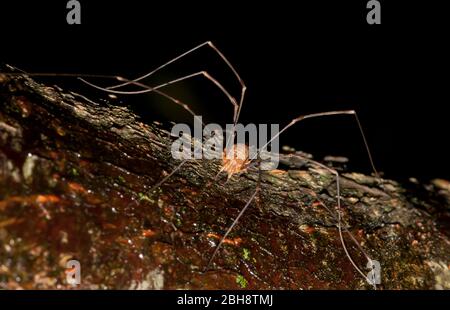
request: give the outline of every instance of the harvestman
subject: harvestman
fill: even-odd
[[[196,77],[204,77],[221,90],[233,106],[233,128],[237,125],[244,100],[247,87],[235,68],[224,55],[211,41],[207,41],[185,52],[165,63],[148,73],[132,80],[120,76],[100,75],[72,74],[38,73],[32,73],[28,75],[47,76],[58,76],[77,77],[83,82],[99,90],[112,94],[133,95],[154,92],[168,99],[183,108],[195,118],[197,117],[188,105],[160,90],[163,87]],[[235,99],[222,84],[206,71],[199,71],[153,87],[147,85],[140,82],[169,65],[203,47],[209,47],[217,54],[233,73],[241,86],[241,92],[239,100]],[[294,119],[284,127],[264,145],[257,150],[255,155],[249,157],[245,147],[244,159],[242,159],[242,145],[234,144],[232,148],[237,153],[238,157],[230,160],[223,157],[222,166],[217,176],[222,172],[227,173],[229,178],[238,173],[245,172],[252,162],[257,162],[261,174],[261,163],[260,154],[276,139],[285,131],[295,124],[305,119],[339,115],[353,115],[359,128],[370,163],[375,175],[379,180],[379,175],[375,167],[369,147],[362,127],[355,110],[343,110],[341,111],[332,111],[302,115]],[[321,163],[297,154],[298,157],[332,173],[336,179],[337,205],[337,217],[328,207],[321,203],[336,220],[341,244],[346,255],[352,265],[358,273],[376,288],[375,279],[369,279],[365,273],[355,263],[347,249],[342,230],[346,232],[354,243],[363,254],[371,268],[375,268],[373,261],[362,248],[354,236],[346,227],[346,221],[342,218],[339,173],[335,170]],[[205,270],[208,270],[223,243],[256,196],[260,190],[260,178],[255,190],[251,196],[218,243],[209,261]],[[101,78],[117,80],[121,83],[106,87],[101,87],[85,80],[84,78]],[[183,159],[172,171],[153,186],[149,192],[152,192],[159,187],[181,168],[189,159]],[[124,91],[118,89],[129,85],[135,85],[143,89],[135,91]],[[235,129],[226,144],[226,148],[234,139]]]

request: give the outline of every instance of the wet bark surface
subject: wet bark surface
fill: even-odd
[[[0,288],[73,288],[66,280],[68,260],[77,259],[81,265],[81,284],[76,288],[172,289],[372,289],[371,285],[353,268],[340,243],[335,217],[322,206],[336,207],[336,184],[333,175],[323,168],[304,162],[294,153],[283,155],[281,169],[261,173],[261,192],[225,241],[209,271],[204,269],[219,240],[255,190],[259,173],[253,170],[234,177],[226,183],[224,178],[212,182],[220,167],[220,162],[201,160],[189,162],[157,190],[149,192],[150,188],[179,163],[170,156],[171,139],[167,132],[155,124],[144,124],[126,108],[93,101],[68,91],[39,84],[26,77],[0,75]],[[343,215],[350,230],[367,254],[381,263],[381,289],[450,289],[450,183],[439,178],[425,185],[415,181],[405,184],[344,171],[341,180]],[[367,261],[359,249],[344,235],[351,255],[359,267],[364,270]]]

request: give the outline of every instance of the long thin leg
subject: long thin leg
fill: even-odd
[[[170,173],[162,179],[156,184],[151,188],[149,192],[151,193],[152,192],[158,188],[166,181],[175,173],[188,161],[188,159],[184,159],[173,169],[171,173]]]
[[[148,93],[153,92],[157,92],[161,88],[198,76],[202,76],[206,78],[210,81],[222,91],[234,107],[234,111],[237,111],[238,106],[234,97],[227,91],[225,87],[207,72],[205,71],[199,71],[173,80],[159,85],[153,86],[149,86],[139,82],[135,82],[122,77],[114,77],[117,79],[123,81],[128,81],[126,85],[132,84],[140,87],[144,89],[133,91],[125,91],[110,89],[106,87],[102,87],[92,83],[80,77],[79,78],[82,82],[92,87],[108,93],[126,95],[134,95]],[[193,113],[190,111],[191,115]]]
[[[377,178],[379,178],[379,175],[375,167],[370,149],[368,144],[362,127],[356,112],[355,110],[344,110],[340,111],[333,111],[317,113],[302,115],[294,119],[275,135],[263,146],[256,153],[253,157],[248,160],[253,160],[259,155],[260,151],[265,149],[271,142],[277,138],[286,130],[295,124],[303,120],[310,118],[314,118],[327,116],[340,115],[354,115],[359,128],[359,130],[363,139],[364,145],[369,158],[370,164]]]
[[[27,75],[42,76],[50,76],[96,78],[113,78],[122,82],[122,83],[106,87],[101,87],[82,79],[82,81],[91,86],[105,91],[109,90],[110,93],[125,94],[137,94],[155,91],[159,88],[178,82],[197,75],[203,75],[211,81],[224,92],[233,105],[234,109],[233,119],[234,127],[237,124],[242,107],[246,90],[247,87],[237,71],[231,63],[219,49],[210,41],[207,41],[200,44],[165,63],[148,73],[132,80],[117,76],[104,75],[84,74],[69,74],[47,73],[27,73]],[[205,71],[203,71],[184,77],[175,80],[152,88],[146,85],[136,83],[142,80],[149,77],[169,65],[181,59],[204,46],[208,46],[215,51],[233,73],[241,85],[241,93],[238,103],[220,83]],[[145,88],[144,90],[133,92],[113,92],[114,89],[131,84],[138,85]],[[13,75],[19,73],[8,73]]]
[[[255,156],[258,156],[259,152],[267,147],[271,142],[277,138],[286,130],[295,124],[305,119],[312,118],[327,116],[340,115],[354,115],[364,142],[365,148],[367,152],[370,163],[375,174],[378,179],[379,175],[375,167],[369,147],[362,127],[358,117],[355,110],[344,110],[342,111],[333,111],[303,115],[302,115],[294,119],[287,125],[275,135],[263,146],[259,149]],[[341,214],[340,186],[339,175],[337,171],[326,166],[318,162],[305,158],[310,161],[313,162],[334,174],[336,178],[338,202],[338,226],[339,234],[343,248],[348,258],[357,271],[367,280],[371,283],[366,276],[359,268],[355,263],[349,254],[342,235]],[[362,249],[359,244],[356,240],[352,234],[351,236],[352,240],[358,245],[369,262],[373,262],[370,258]],[[254,161],[255,157],[249,159]],[[373,284],[376,289],[376,286],[373,282]]]
[[[234,107],[234,120],[232,132],[227,141],[225,147],[226,150],[233,140],[234,140],[235,130],[234,131],[237,121],[236,116],[242,105],[242,101],[243,97],[241,97],[241,101],[239,105],[237,103],[235,99],[218,80],[211,76],[208,72],[204,71],[200,71],[176,79],[153,87],[137,82],[132,81],[121,77],[116,78],[122,81],[128,81],[126,85],[132,84],[143,88],[142,90],[132,91],[126,91],[114,90],[109,88],[101,87],[97,85],[87,81],[82,78],[79,79],[90,86],[105,92],[109,93],[118,94],[133,95],[147,93],[155,91],[156,92],[160,88],[179,82],[198,76],[203,76],[209,80],[215,85],[226,95],[228,99]],[[189,109],[187,105],[181,104],[175,101],[175,103],[180,105],[191,113],[195,117],[194,113]]]
[[[126,81],[122,83],[114,85],[107,87],[107,89],[113,89],[125,86],[142,80],[147,78],[151,76],[162,69],[175,62],[183,58],[197,50],[205,46],[208,46],[213,49],[231,70],[239,82],[241,86],[241,95],[239,101],[239,105],[235,107],[235,111],[233,119],[234,124],[236,124],[241,110],[246,90],[246,86],[243,80],[237,71],[231,63],[219,49],[210,41],[206,41],[185,52],[163,64],[158,67],[152,71],[146,74],[132,80]]]
[[[342,246],[347,257],[351,263],[358,272],[364,278],[371,284],[371,281],[360,269],[356,264],[349,253],[345,242],[342,233],[342,223],[347,224],[342,218],[341,200],[340,191],[340,178],[339,173],[335,170],[321,163],[305,157],[299,156],[303,159],[319,166],[335,175],[336,181],[337,197],[338,213],[337,211],[338,216],[337,216],[339,236]],[[359,243],[351,232],[344,226],[344,229],[369,262],[372,262],[372,259],[368,255],[362,248]],[[326,205],[322,203],[323,206],[334,216],[332,212]],[[375,289],[376,289],[376,284],[372,283]]]
[[[124,80],[119,77],[117,78],[123,82],[123,83],[118,84],[103,88],[105,89],[112,90],[118,88],[131,84],[138,82],[151,76],[162,69],[201,48],[205,46],[209,46],[213,51],[217,53],[224,63],[228,66],[235,76],[239,82],[241,86],[241,92],[240,97],[238,103],[236,103],[235,99],[231,96],[229,94],[222,85],[221,85],[215,80],[212,81],[226,93],[232,103],[234,107],[233,124],[233,134],[229,136],[229,138],[226,143],[226,149],[230,144],[230,142],[234,140],[234,129],[239,119],[240,114],[244,100],[245,94],[247,88],[243,80],[237,71],[231,63],[223,53],[210,41],[206,41],[185,52],[163,64],[158,67],[152,71],[146,74],[132,80]],[[90,85],[95,87],[94,85],[83,80],[85,82]]]
[[[223,236],[220,240],[207,264],[207,265],[204,271],[208,271],[210,266],[212,263],[220,248],[224,241],[235,226],[238,222],[241,217],[247,209],[256,196],[260,190],[261,176],[261,165],[259,165],[259,175],[257,185],[255,191],[246,203],[245,205]]]

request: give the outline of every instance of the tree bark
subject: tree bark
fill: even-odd
[[[283,169],[261,173],[261,193],[250,206],[223,245],[209,270],[204,269],[219,240],[255,190],[259,172],[253,170],[234,177],[226,184],[224,178],[212,182],[221,165],[216,161],[190,161],[153,193],[148,190],[179,163],[170,156],[170,138],[168,132],[156,124],[144,124],[126,108],[107,104],[98,104],[80,95],[40,84],[25,76],[0,75],[0,288],[73,288],[67,281],[67,262],[74,259],[81,263],[81,283],[76,288],[167,289],[305,289],[313,288],[368,289],[372,287],[356,271],[347,258],[340,242],[335,218],[319,202],[334,210],[336,203],[336,184],[332,174],[320,167],[304,162],[294,153],[282,155]],[[378,287],[384,289],[450,289],[450,231],[449,227],[450,183],[444,180],[433,180],[429,185],[414,181],[402,184],[391,180],[381,180],[361,174],[346,172],[341,177],[343,216],[349,229],[367,253],[381,264],[381,283]],[[360,250],[344,235],[350,253],[358,266],[365,271],[366,260]]]

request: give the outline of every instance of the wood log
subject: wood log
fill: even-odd
[[[221,163],[213,160],[191,160],[154,192],[148,191],[180,162],[170,156],[171,139],[167,131],[157,124],[146,124],[126,108],[94,101],[58,87],[39,84],[27,76],[0,74],[0,288],[15,289],[98,288],[135,289],[372,289],[371,285],[355,270],[346,256],[340,242],[335,218],[320,202],[332,209],[336,207],[336,184],[333,175],[318,166],[303,161],[294,153],[282,155],[282,169],[261,172],[261,191],[223,244],[209,271],[204,269],[219,240],[255,190],[259,173],[253,170],[236,176],[226,183],[223,178],[213,182]],[[343,172],[341,180],[343,212],[347,227],[370,257],[381,263],[381,289],[450,289],[450,182],[437,179],[425,185],[415,181],[402,183],[351,172]],[[79,260],[81,268],[81,284],[74,286],[67,282],[67,261]],[[350,254],[360,268],[365,270],[366,259],[348,236],[344,235]]]

